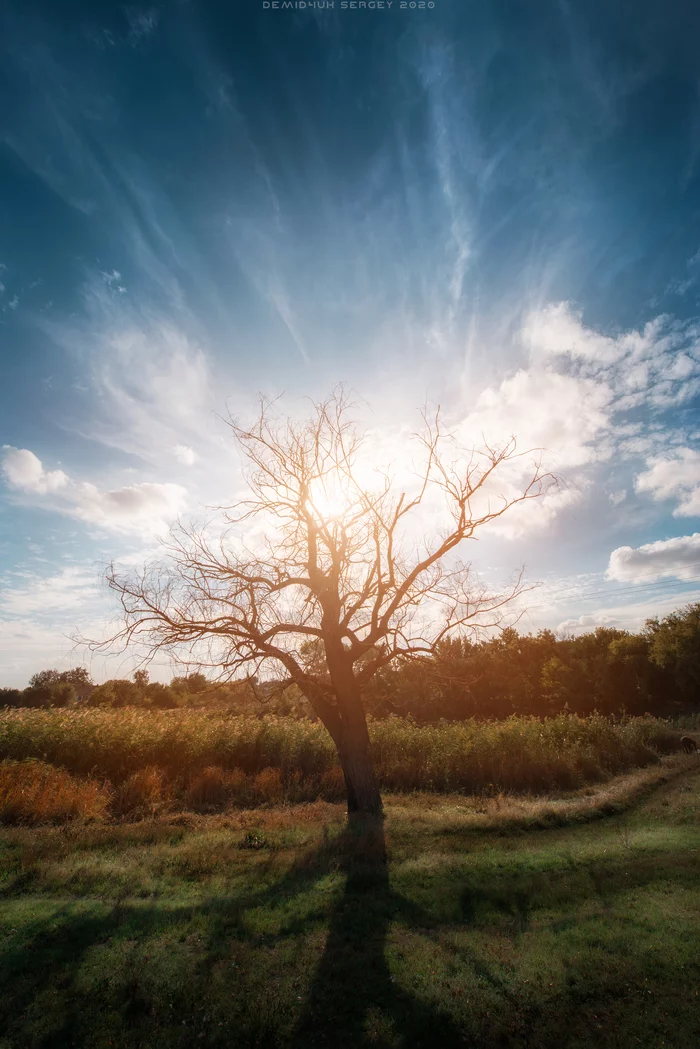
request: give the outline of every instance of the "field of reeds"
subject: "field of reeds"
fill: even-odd
[[[272,803],[343,799],[344,783],[330,738],[320,723],[276,717],[225,717],[189,711],[6,709],[0,711],[0,815],[2,822],[58,822],[78,816],[87,818],[148,816],[175,807],[204,811]],[[370,733],[380,781],[384,791],[409,793],[415,791],[485,795],[518,793],[541,794],[580,788],[634,768],[656,763],[663,754],[677,750],[679,731],[655,718],[632,718],[614,723],[603,717],[558,716],[550,719],[514,717],[498,722],[468,722],[423,726],[398,718],[370,722]]]

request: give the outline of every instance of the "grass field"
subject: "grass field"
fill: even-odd
[[[362,834],[345,826],[342,806],[322,802],[205,816],[183,813],[143,822],[7,828],[0,833],[1,863],[0,1048],[60,1047],[329,1046],[649,1047],[689,1047],[700,1044],[700,762],[693,756],[671,758],[603,785],[550,799],[421,795],[389,795],[384,825]]]
[[[75,789],[82,791],[83,801],[75,804],[87,814],[89,793],[93,809],[119,816],[182,807],[202,810],[283,801],[341,800],[346,791],[330,736],[320,723],[277,717],[224,717],[196,711],[144,711],[133,709],[8,709],[0,710],[0,761],[41,761],[72,776],[94,781]],[[515,716],[501,721],[476,721],[420,726],[400,718],[372,721],[369,728],[380,786],[386,791],[433,791],[444,793],[552,792],[590,785],[633,768],[656,763],[663,754],[677,751],[681,732],[659,718],[630,718],[616,723],[597,715],[586,718],[562,714],[548,719]],[[0,823],[28,818],[27,793],[18,807],[16,785],[22,776],[29,778],[47,810],[60,808],[51,792],[69,802],[69,783],[64,777],[51,782],[49,768],[17,769],[0,766]],[[102,787],[104,804],[97,796]]]

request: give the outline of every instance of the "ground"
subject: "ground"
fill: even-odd
[[[700,761],[679,758],[567,798],[536,800],[428,796],[389,797],[385,823],[364,831],[346,827],[341,806],[319,804],[196,817],[190,814],[131,824],[5,829],[1,834],[0,1049],[44,1047],[334,1046],[425,1047],[692,1047],[700,1042]]]

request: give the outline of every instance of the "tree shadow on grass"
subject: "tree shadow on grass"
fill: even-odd
[[[274,882],[257,892],[172,906],[160,902],[119,900],[106,910],[102,901],[72,902],[25,925],[20,941],[8,945],[1,967],[7,997],[0,1011],[0,1029],[6,1023],[7,1045],[48,1049],[105,1044],[128,1046],[287,1046],[382,1047],[463,1046],[468,1041],[445,1014],[400,989],[393,981],[384,953],[391,921],[428,929],[436,924],[429,914],[390,888],[383,824],[379,820],[370,825],[351,825],[300,857]],[[265,1015],[266,998],[274,999],[276,988],[249,985],[253,1001],[237,1003],[228,1016],[221,1011],[226,1003],[205,1005],[218,960],[229,962],[238,949],[274,947],[285,938],[303,937],[326,924],[328,928],[325,946],[298,1022],[289,1014],[296,1002],[281,997],[288,1016]],[[141,969],[146,942],[180,937],[204,916],[202,952],[194,969],[182,972],[182,990],[172,1015],[150,996],[148,974]],[[345,876],[341,894],[330,906],[324,894],[301,913],[292,906],[273,932],[256,932],[249,924],[250,912],[258,908],[274,913],[308,893],[331,871]],[[80,974],[81,965],[95,946],[123,943],[119,964],[93,1002]],[[225,1026],[207,1027],[203,1017],[214,1009]],[[230,988],[234,991],[241,974],[231,969]],[[124,1040],[111,1041],[122,1026]]]
[[[393,923],[431,939],[440,939],[445,919],[396,892],[390,885],[382,823],[363,827],[348,825],[341,834],[300,855],[272,884],[236,895],[182,903],[122,900],[107,908],[102,901],[74,901],[25,925],[18,940],[6,943],[1,965],[0,1044],[19,1049],[106,1045],[164,1047],[330,1046],[417,1049],[438,1044],[442,1049],[470,1044],[479,1027],[463,1014],[460,1025],[438,1007],[414,997],[394,982],[386,957],[387,938]],[[431,877],[431,899],[458,892],[460,916],[446,921],[480,928],[505,917],[514,936],[527,930],[530,912],[546,903],[570,906],[583,898],[644,887],[662,879],[681,888],[698,886],[694,857],[642,852],[637,856],[600,857],[546,877],[528,870],[476,870],[457,886],[452,875],[442,880],[439,870]],[[303,1006],[288,986],[274,986],[282,969],[253,968],[241,988],[238,951],[255,964],[258,953],[281,944],[299,952],[300,974],[314,970]],[[200,940],[196,961],[172,952],[177,988],[173,1007],[162,1000],[150,974],[152,943],[181,944],[195,929]],[[508,1027],[507,1014],[522,1011],[496,969],[468,947],[464,961],[499,995],[504,1011],[500,1021]],[[106,972],[103,984],[87,983],[80,967],[94,947],[124,944],[114,973]],[[325,889],[314,891],[325,876],[336,871],[343,876],[343,888],[330,903]],[[320,961],[313,968],[315,935],[328,926]],[[272,916],[267,932],[250,917],[257,908]],[[527,1044],[527,1036],[517,1026],[511,1044]],[[267,1002],[277,995],[277,1009],[266,1016]],[[537,1023],[537,1014],[530,1010],[527,1022]],[[119,1023],[133,1028],[121,1037]]]
[[[381,819],[369,823],[348,825],[338,842],[341,865],[346,877],[343,895],[331,913],[325,948],[314,978],[304,1014],[293,1038],[294,1049],[310,1046],[358,1047],[367,1046],[400,1046],[413,1049],[437,1045],[444,1047],[465,1046],[469,1040],[444,1012],[414,998],[395,984],[386,959],[386,943],[391,921],[398,919],[408,920],[414,925],[435,925],[428,914],[392,890],[390,885],[383,825]]]

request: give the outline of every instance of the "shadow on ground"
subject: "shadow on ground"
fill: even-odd
[[[413,998],[395,985],[386,960],[385,949],[390,922],[400,917],[416,926],[433,924],[429,915],[394,892],[390,886],[383,825],[378,820],[371,826],[348,826],[339,840],[339,854],[346,877],[343,895],[331,914],[325,949],[315,976],[304,1015],[297,1029],[292,1043],[296,1049],[311,1045],[355,1046],[393,1044],[409,1047],[468,1045],[468,1040],[447,1015]]]
[[[302,854],[274,884],[237,898],[220,898],[193,903],[75,900],[58,907],[36,896],[37,916],[7,938],[0,953],[0,1049],[58,1049],[117,1046],[121,1049],[258,1046],[297,1049],[310,1046],[450,1049],[475,1044],[542,1047],[586,1044],[568,1040],[588,1006],[589,975],[575,973],[570,987],[540,1004],[518,1000],[500,972],[466,940],[457,949],[441,938],[444,928],[477,929],[506,918],[508,935],[518,936],[528,930],[532,913],[547,902],[565,901],[572,916],[580,900],[596,898],[603,903],[616,893],[661,882],[682,890],[697,887],[697,867],[666,853],[614,856],[556,871],[556,882],[536,872],[509,870],[498,875],[476,866],[467,879],[437,868],[430,873],[430,899],[438,901],[434,912],[397,892],[390,884],[383,824],[348,825],[341,834]],[[484,1044],[484,1019],[463,1009],[453,1015],[395,984],[387,960],[387,939],[394,924],[456,953],[494,997],[497,1013],[486,1024],[490,1039]],[[641,946],[624,976],[632,1005],[637,986],[643,987],[648,960]],[[270,911],[280,918],[268,931],[251,923],[251,915]],[[327,895],[313,893],[328,874],[340,875]],[[438,918],[439,900],[451,898],[455,917]],[[310,901],[305,910],[295,904],[306,892]]]

